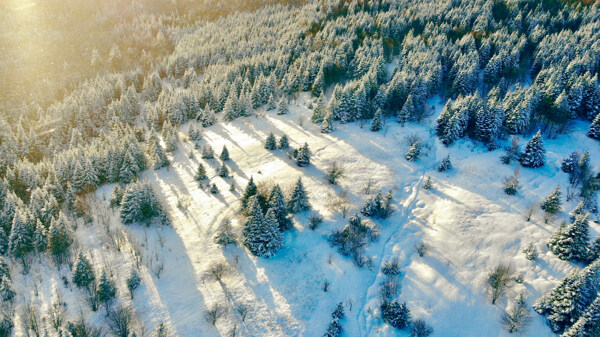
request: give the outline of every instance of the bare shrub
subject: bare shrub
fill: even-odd
[[[41,329],[40,325],[41,321],[39,312],[37,306],[33,302],[29,302],[23,309],[21,315],[21,319],[23,330],[27,332],[27,335],[41,336]]]
[[[109,330],[114,336],[119,337],[129,337],[132,330],[132,326],[134,317],[134,313],[132,309],[127,307],[118,307],[109,312],[107,323]]]
[[[224,308],[219,304],[213,304],[206,312],[206,319],[211,325],[215,326],[218,320],[218,319],[222,317],[224,313]]]
[[[52,327],[58,332],[60,327],[63,325],[66,313],[66,309],[67,303],[62,300],[62,296],[58,291],[55,295],[52,303],[47,314],[47,321],[49,321]]]
[[[237,238],[235,232],[234,234],[230,219],[226,219],[221,225],[215,237],[215,243],[223,246],[231,244],[235,244]]]
[[[425,256],[426,255],[428,250],[428,246],[425,243],[421,242],[419,243],[417,243],[414,248],[415,252],[421,257]]]
[[[336,195],[332,194],[333,193],[328,193],[327,198],[325,202],[325,207],[329,210],[333,212],[337,212],[341,214],[344,219],[347,215],[348,211],[351,209],[352,205],[349,197],[346,191],[342,191]]]
[[[320,214],[316,213],[313,213],[309,218],[309,228],[312,230],[316,230],[317,226],[323,222],[323,218]]]
[[[529,204],[528,204],[527,208],[524,213],[526,221],[529,222],[534,214],[536,209],[537,209],[536,204],[537,203],[531,203]]]
[[[338,179],[339,179],[344,176],[345,171],[343,166],[337,163],[337,161],[333,161],[326,170],[325,176],[328,182],[333,185],[337,184]]]
[[[323,283],[323,292],[327,292],[329,290],[330,282],[329,280],[325,279]]]
[[[229,265],[224,262],[214,262],[209,268],[209,269],[206,273],[206,278],[217,281],[218,282],[222,282],[223,278],[230,274],[231,273],[231,269]]]
[[[246,318],[250,310],[250,306],[246,304],[242,303],[240,303],[236,305],[235,310],[240,317],[240,318],[242,322],[245,321]]]
[[[512,277],[512,268],[508,266],[504,265],[500,265],[488,273],[488,281],[487,281],[491,291],[491,300],[494,305],[496,301],[504,295],[508,287],[508,283]]]
[[[501,321],[503,325],[509,333],[515,333],[523,331],[529,323],[531,319],[531,315],[528,308],[524,295],[520,294],[518,298],[516,299],[515,304],[512,309],[508,312],[504,313]]]

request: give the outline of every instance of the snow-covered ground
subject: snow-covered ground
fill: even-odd
[[[79,225],[79,242],[97,264],[107,266],[118,280],[119,296],[124,304],[130,301],[125,282],[132,264],[130,250],[142,252],[142,286],[136,291],[133,304],[148,330],[163,320],[177,336],[226,336],[235,328],[239,336],[320,336],[327,329],[331,313],[338,302],[343,302],[346,310],[343,326],[345,336],[388,336],[409,335],[382,323],[379,308],[379,288],[384,278],[379,266],[394,255],[398,256],[402,270],[399,299],[407,302],[414,318],[422,318],[432,325],[436,336],[509,336],[500,323],[501,316],[519,293],[525,293],[530,304],[557,284],[576,265],[557,259],[545,246],[546,241],[568,215],[565,211],[546,224],[539,206],[529,223],[523,215],[532,202],[539,202],[558,184],[565,192],[568,186],[567,175],[559,170],[560,161],[576,148],[590,150],[593,167],[599,167],[600,147],[582,133],[586,123],[575,124],[573,133],[546,141],[547,165],[539,169],[520,169],[521,188],[516,196],[505,195],[502,188],[503,178],[514,173],[515,165],[501,165],[500,150],[490,152],[463,139],[450,147],[443,146],[433,134],[432,126],[444,102],[432,99],[436,113],[421,124],[400,125],[390,119],[377,134],[358,124],[337,125],[333,134],[322,134],[319,127],[310,122],[311,111],[306,107],[308,95],[304,94],[290,108],[290,113],[281,117],[269,112],[227,123],[220,123],[203,130],[203,144],[210,144],[218,155],[223,145],[228,147],[231,160],[227,163],[234,178],[218,178],[219,159],[204,160],[190,142],[183,142],[171,156],[171,167],[142,174],[154,186],[172,221],[172,228],[121,227],[107,204],[113,185],[101,188],[93,199],[96,222],[105,222],[106,226]],[[270,259],[252,257],[241,245],[222,247],[214,243],[214,237],[223,220],[228,219],[239,229],[240,196],[251,175],[257,183],[279,183],[286,192],[298,178],[302,177],[314,211],[324,215],[325,221],[314,231],[308,228],[309,211],[294,216],[294,230],[285,234],[285,247]],[[348,216],[358,212],[366,199],[365,186],[371,181],[373,192],[393,190],[395,212],[389,219],[374,221],[380,229],[379,239],[367,246],[366,255],[373,259],[373,268],[359,268],[328,245],[327,234],[346,225]],[[40,283],[41,303],[50,303],[49,299],[58,288],[65,299],[82,298],[78,290],[65,288],[61,278],[67,271],[45,273],[50,268],[36,263],[27,279],[14,272],[16,287],[31,289],[32,276],[44,274],[45,281]],[[508,295],[494,305],[490,303],[486,282],[488,271],[502,263],[512,266],[516,274],[524,273],[524,284],[513,283]],[[288,135],[292,148],[308,142],[312,154],[310,167],[298,168],[283,150],[266,151],[262,145],[269,132]],[[407,149],[406,136],[418,135],[427,145],[427,154],[414,163],[403,159]],[[345,190],[352,205],[346,219],[328,207],[328,200]],[[207,167],[211,184],[216,183],[220,192],[215,196],[193,179],[199,161]],[[533,319],[525,336],[554,336],[543,318],[532,311]],[[325,170],[334,160],[343,165],[345,173],[338,186],[328,184],[324,177]],[[205,319],[206,309],[215,303],[227,304],[228,311],[213,328]],[[233,271],[220,282],[207,278],[207,271],[216,262],[227,262]],[[531,242],[541,251],[537,262],[528,261],[522,251]],[[444,173],[436,172],[436,166],[448,153],[455,168]],[[421,241],[428,246],[428,253],[420,258],[413,248]],[[244,304],[250,309],[245,321],[241,320],[235,308]],[[421,188],[427,176],[432,176],[433,186],[428,190]],[[563,204],[563,209],[570,212],[575,206],[576,200]],[[87,308],[80,299],[81,308],[68,308],[71,315]],[[102,322],[103,311],[94,314],[95,322]],[[598,225],[592,225],[592,238],[598,234]],[[237,188],[233,193],[228,190],[233,179]],[[122,248],[120,253],[114,253],[110,246]],[[328,292],[323,291],[324,282],[330,282]],[[165,268],[157,278],[161,264]]]

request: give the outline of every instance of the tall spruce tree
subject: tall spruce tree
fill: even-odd
[[[588,131],[588,136],[593,139],[600,140],[600,112],[594,119],[590,126],[589,130]]]
[[[520,163],[525,167],[535,168],[543,166],[545,163],[545,153],[544,144],[541,135],[541,131],[538,131],[527,144],[524,151],[521,155],[519,159]]]
[[[90,285],[94,282],[95,278],[95,274],[92,266],[88,259],[84,256],[82,252],[79,252],[73,267],[73,272],[72,281],[77,287],[85,289],[89,289]]]
[[[33,236],[32,238],[33,231],[29,224],[27,215],[19,210],[16,213],[13,219],[12,227],[9,238],[9,250],[15,258],[20,259],[24,262],[26,257],[33,249]]]
[[[561,195],[560,186],[557,186],[546,198],[541,204],[540,206],[542,210],[543,210],[547,213],[553,214],[561,210],[561,203],[560,199]]]
[[[289,146],[289,142],[287,137],[284,133],[284,135],[282,135],[279,141],[278,148],[281,149],[287,149]]]
[[[244,192],[241,202],[242,202],[242,208],[245,209],[248,207],[248,203],[250,199],[252,196],[256,195],[258,190],[256,185],[253,180],[253,177],[251,176],[250,180],[249,180]]]
[[[323,93],[321,93],[317,101],[316,106],[314,110],[312,115],[311,120],[314,124],[322,123],[326,112],[326,105]]]
[[[297,166],[301,167],[305,167],[309,165],[310,165],[310,152],[309,147],[307,143],[305,143],[298,151],[296,162]]]
[[[548,246],[551,251],[561,259],[569,261],[571,260],[584,261],[588,259],[590,252],[589,215],[576,215],[575,220],[572,224],[568,226],[563,223],[556,233],[552,235],[548,242]]]
[[[220,155],[220,159],[223,161],[228,161],[230,159],[228,150],[226,146],[224,145]]]
[[[307,194],[303,186],[302,180],[303,179],[299,178],[294,188],[291,196],[289,200],[287,205],[288,209],[291,213],[295,213],[311,209],[309,203]]]
[[[370,130],[374,132],[381,130],[382,126],[382,112],[380,108],[375,112],[375,113],[371,126]]]
[[[264,148],[268,150],[274,150],[277,148],[277,144],[276,139],[272,132],[271,132],[266,139],[265,143]]]
[[[287,208],[285,199],[280,187],[277,183],[272,189],[270,195],[268,199],[268,206],[274,213],[281,231],[284,232],[291,229],[293,226],[291,219],[287,218],[289,213]]]
[[[243,235],[244,236],[243,243],[250,251],[254,255],[262,257],[270,257],[280,248],[283,243],[283,239],[278,226],[277,220],[273,211],[269,209],[266,219],[263,215],[261,206],[257,196],[253,196],[250,200],[250,207],[251,211],[249,216],[244,224]]]
[[[49,252],[53,255],[58,264],[62,264],[65,260],[68,254],[68,251],[72,243],[72,240],[69,233],[68,226],[69,221],[61,212],[57,219],[54,219],[51,224],[50,228],[48,232],[48,248]]]
[[[199,163],[199,164],[194,177],[196,181],[201,181],[207,179],[206,169],[202,163]]]

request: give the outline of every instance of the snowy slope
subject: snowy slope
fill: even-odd
[[[331,312],[339,301],[344,303],[346,311],[343,327],[345,336],[387,336],[408,335],[384,324],[380,318],[378,293],[383,277],[379,270],[382,263],[396,254],[402,269],[400,299],[407,302],[414,318],[423,318],[434,327],[435,336],[508,336],[500,323],[501,315],[518,293],[525,292],[530,304],[557,284],[575,265],[558,259],[546,249],[545,242],[568,215],[564,212],[547,224],[539,207],[529,223],[523,215],[530,202],[540,201],[557,185],[566,190],[568,177],[558,169],[560,163],[573,149],[571,144],[590,150],[593,168],[599,165],[600,148],[581,132],[585,123],[574,125],[574,133],[546,141],[548,164],[541,169],[522,169],[520,173],[521,188],[517,196],[506,196],[502,190],[503,178],[512,174],[516,166],[500,164],[500,150],[489,152],[463,139],[448,149],[439,142],[430,129],[436,114],[421,124],[401,126],[389,119],[382,131],[373,133],[358,124],[338,125],[332,134],[323,134],[310,121],[311,111],[306,107],[308,95],[303,94],[287,115],[279,116],[269,112],[203,129],[203,144],[210,144],[218,155],[223,145],[228,147],[231,159],[228,164],[234,178],[220,178],[216,173],[221,160],[204,160],[190,142],[183,142],[171,156],[172,167],[144,173],[143,177],[153,184],[172,221],[172,228],[121,227],[117,212],[109,210],[108,201],[112,186],[105,186],[93,196],[95,223],[105,223],[106,227],[81,224],[78,230],[79,242],[97,264],[107,266],[118,280],[120,300],[127,305],[130,300],[124,283],[133,262],[131,251],[141,252],[142,285],[132,302],[147,330],[163,320],[177,336],[224,336],[234,329],[242,336],[319,336],[326,330]],[[286,193],[298,178],[302,177],[314,211],[325,216],[325,222],[314,232],[307,227],[308,211],[294,217],[295,228],[286,235],[286,246],[270,259],[252,257],[242,246],[221,247],[214,243],[214,236],[223,220],[230,219],[239,230],[239,196],[252,175],[257,183],[279,183]],[[357,212],[368,197],[363,190],[370,180],[373,191],[393,189],[395,214],[386,220],[375,220],[380,230],[379,240],[367,246],[366,255],[373,259],[373,268],[358,268],[328,245],[325,237],[348,222],[327,206],[330,196],[345,190],[353,204],[348,216]],[[487,271],[501,263],[511,265],[517,274],[524,273],[524,284],[513,284],[507,296],[495,305],[490,304],[486,283]],[[262,147],[269,132],[288,135],[292,148],[308,142],[312,153],[311,166],[299,169],[283,150],[267,151]],[[61,278],[67,271],[47,273],[50,268],[36,263],[30,275],[42,275],[53,282],[40,282],[41,303],[49,303],[53,293],[58,289],[67,300],[80,298],[76,290],[64,288]],[[427,154],[413,164],[403,159],[408,147],[405,140],[408,135],[417,135],[428,144]],[[193,179],[199,161],[207,166],[210,183],[217,183],[220,193],[214,196]],[[333,160],[344,165],[346,173],[337,186],[328,185],[323,172]],[[206,309],[215,303],[227,303],[227,312],[214,328],[205,319]],[[219,283],[207,277],[210,265],[226,260],[233,271]],[[526,336],[553,336],[542,317],[532,311],[533,319]],[[526,260],[522,250],[533,242],[541,252],[536,263]],[[449,153],[455,168],[445,173],[438,173],[434,168]],[[17,288],[30,288],[31,280],[14,273]],[[420,258],[413,248],[420,241],[430,247],[426,256]],[[251,309],[243,322],[235,308],[242,303]],[[431,175],[434,187],[429,190],[422,189],[425,177]],[[71,316],[87,308],[80,299],[80,308],[69,308]],[[435,98],[431,102],[439,114],[442,102]],[[103,311],[92,316],[100,325],[103,320]],[[568,212],[576,206],[574,201],[563,204]],[[598,234],[598,226],[592,225],[592,238]],[[235,193],[228,190],[233,179],[236,186]],[[323,292],[323,284],[330,281],[329,291]],[[120,254],[107,248],[121,246]],[[158,279],[156,271],[162,264],[164,268]]]

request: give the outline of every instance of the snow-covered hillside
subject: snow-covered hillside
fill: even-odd
[[[502,179],[513,174],[515,166],[500,164],[500,151],[487,151],[468,141],[461,141],[450,148],[443,146],[432,134],[431,126],[442,107],[437,99],[431,101],[437,113],[421,124],[400,125],[388,119],[382,131],[374,133],[356,123],[341,125],[331,134],[324,134],[310,121],[309,96],[302,94],[286,115],[257,111],[258,115],[204,128],[202,145],[208,144],[218,151],[226,144],[230,154],[229,167],[233,177],[220,178],[216,171],[220,166],[220,159],[201,159],[201,152],[185,140],[170,157],[171,167],[144,173],[142,177],[152,183],[172,222],[171,227],[147,228],[139,225],[123,226],[108,205],[113,184],[100,189],[93,198],[95,222],[107,225],[91,227],[82,223],[77,232],[83,249],[115,274],[121,297],[126,297],[125,279],[129,276],[129,250],[140,253],[142,283],[132,302],[148,329],[163,321],[178,336],[223,336],[234,330],[242,336],[318,336],[328,328],[330,314],[340,301],[347,308],[343,324],[344,336],[395,336],[401,333],[381,321],[379,306],[379,288],[385,277],[379,270],[383,263],[396,255],[400,263],[400,299],[407,302],[414,318],[423,318],[433,326],[436,336],[508,336],[500,323],[501,315],[519,293],[525,293],[529,304],[554,287],[575,265],[557,259],[544,244],[567,214],[563,212],[546,223],[538,206],[530,222],[526,221],[525,214],[531,202],[540,201],[558,184],[566,190],[569,178],[559,170],[560,161],[571,151],[569,144],[574,140],[591,152],[592,164],[597,166],[600,153],[596,143],[577,132],[546,141],[548,164],[542,169],[521,169],[520,174],[521,189],[515,197],[503,194]],[[223,221],[229,218],[240,236],[240,195],[251,176],[259,185],[279,183],[287,194],[297,179],[302,176],[313,211],[325,216],[325,221],[314,231],[308,227],[308,211],[294,216],[294,229],[285,234],[285,246],[269,259],[252,257],[241,244],[222,247],[214,243],[214,237]],[[368,197],[364,188],[370,183],[372,192],[393,190],[394,215],[384,220],[374,220],[380,231],[378,239],[367,246],[366,256],[372,258],[372,266],[359,268],[329,245],[326,236],[347,224],[349,216],[358,212]],[[523,284],[512,283],[507,295],[494,305],[490,304],[487,283],[488,271],[500,264],[511,265],[516,275],[523,273]],[[263,143],[270,131],[277,136],[287,135],[293,148],[308,142],[312,153],[310,166],[300,169],[284,150],[265,151]],[[58,290],[66,297],[75,297],[77,291],[64,288],[60,273],[53,271],[52,281],[39,284],[42,302]],[[426,154],[414,163],[403,158],[408,148],[406,138],[418,136],[426,143]],[[193,178],[199,161],[207,167],[210,182],[216,184],[220,192],[213,195]],[[525,334],[529,336],[553,336],[542,316],[535,314],[531,325]],[[36,264],[24,279],[19,274],[13,282],[19,288],[30,288],[36,276],[46,272],[47,268]],[[338,185],[327,184],[325,169],[335,160],[346,169]],[[346,218],[331,208],[331,200],[345,190],[351,206]],[[206,321],[206,310],[216,303],[226,304],[226,312],[214,327]],[[225,262],[231,270],[220,282],[210,278],[210,269],[217,262]],[[532,242],[541,253],[537,262],[528,261],[522,251]],[[436,172],[436,165],[449,153],[454,168],[444,173]],[[421,258],[414,247],[422,242],[429,248]],[[249,308],[245,321],[240,319],[239,306]],[[433,186],[427,190],[422,186],[429,175]],[[183,139],[187,128],[197,122],[191,122],[180,129]],[[564,210],[574,209],[575,203],[564,203]],[[108,247],[120,247],[121,253],[114,253]],[[101,311],[96,314],[98,322],[103,320]],[[233,180],[236,188],[232,193],[229,188]],[[592,238],[599,228],[594,225]]]

